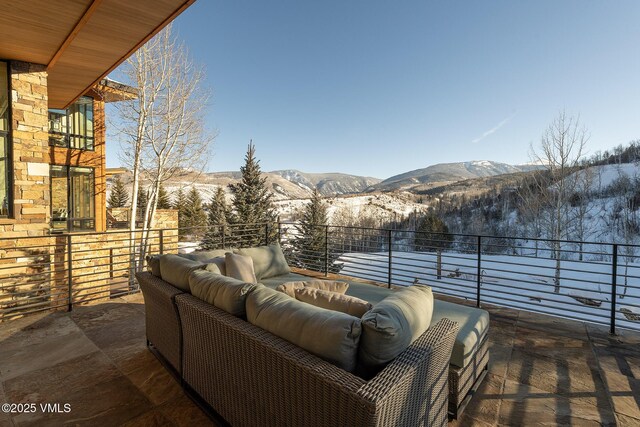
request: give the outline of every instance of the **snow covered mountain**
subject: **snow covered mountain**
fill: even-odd
[[[377,184],[369,187],[368,191],[390,191],[395,190],[418,191],[426,190],[433,187],[469,179],[515,173],[528,171],[540,168],[540,166],[534,165],[514,165],[484,160],[479,161],[474,161],[450,163],[442,163],[411,171],[388,178]]]
[[[323,196],[330,197],[340,195],[361,193],[367,188],[380,182],[380,179],[337,173],[306,173],[295,170],[281,170],[262,174],[267,178],[267,185],[273,193],[275,200],[302,199],[309,198],[314,188],[318,189]],[[170,179],[165,185],[167,192],[171,195],[181,188],[187,190],[193,186],[197,188],[204,200],[209,200],[213,195],[218,187],[222,187],[229,193],[228,186],[239,182],[241,178],[240,172],[223,172],[199,173],[185,169]],[[132,175],[128,172],[121,176],[125,184],[130,182]],[[111,179],[108,179],[108,193],[110,185]]]

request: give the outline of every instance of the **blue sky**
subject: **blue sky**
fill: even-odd
[[[560,110],[579,116],[592,135],[588,147],[591,154],[640,137],[640,1],[395,1],[239,1],[199,0],[175,20],[174,29],[186,41],[195,60],[205,65],[213,95],[207,118],[209,127],[218,131],[208,169],[214,172],[239,169],[249,140],[253,138],[263,170],[296,169],[308,172],[343,172],[382,178],[437,163],[471,160],[492,160],[510,163],[527,163],[530,143],[537,144],[541,135]],[[117,166],[117,146],[112,140],[108,147],[108,166]]]

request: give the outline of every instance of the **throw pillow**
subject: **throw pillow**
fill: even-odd
[[[246,312],[245,307],[247,295],[259,285],[248,283],[218,274],[203,270],[196,270],[189,275],[189,282],[192,295],[229,313],[236,316],[245,316]]]
[[[246,303],[247,320],[251,323],[302,348],[315,355],[341,368],[351,372],[355,369],[359,342],[361,331],[361,323],[360,319],[335,311],[328,310],[298,301],[265,286],[259,286],[248,295]]]
[[[291,271],[287,263],[281,248],[279,244],[274,244],[267,246],[263,246],[252,248],[247,248],[234,250],[234,253],[252,257],[254,269],[256,275],[259,280],[290,273]]]
[[[185,292],[190,292],[189,283],[189,276],[192,271],[206,268],[204,264],[176,255],[170,254],[166,255],[162,255],[159,260],[161,277],[165,281],[182,290]]]
[[[287,282],[277,286],[276,290],[284,293],[295,299],[295,290],[305,287],[309,287],[343,294],[347,291],[349,284],[345,282],[314,279],[316,280],[303,281]]]
[[[304,287],[295,289],[295,298],[303,302],[327,309],[342,312],[360,318],[373,307],[369,302],[355,297],[338,293],[310,287]]]
[[[226,271],[225,256],[223,255],[224,256],[219,256],[208,260],[206,261],[207,265],[206,269],[209,271],[213,271],[226,276],[227,275]],[[217,272],[213,267],[213,266],[217,267]]]
[[[427,330],[430,324],[433,312],[433,295],[430,287],[422,285],[414,285],[395,292],[378,303],[369,311],[363,315],[362,320],[363,331],[359,350],[358,361],[364,376],[372,376],[406,349],[410,344]]]
[[[252,259],[248,256],[230,253],[226,253],[225,258],[225,263],[227,276],[249,283],[257,283],[257,279],[254,270]]]

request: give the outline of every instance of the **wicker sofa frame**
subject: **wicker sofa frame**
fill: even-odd
[[[323,360],[286,341],[175,288],[149,273],[138,273],[137,277],[143,291],[146,307],[147,341],[178,376],[186,389],[193,392],[225,420],[235,426],[273,425],[336,426],[409,426],[418,425],[443,426],[447,424],[449,375],[449,360],[458,329],[456,322],[444,319],[429,329],[373,379],[366,381]]]

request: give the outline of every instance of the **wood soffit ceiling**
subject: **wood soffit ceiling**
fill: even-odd
[[[24,61],[44,65],[48,72],[48,96],[50,108],[64,108],[90,89],[134,52],[140,46],[159,31],[196,0],[5,0],[0,15],[0,59]]]

